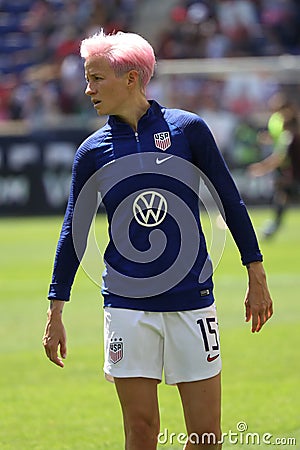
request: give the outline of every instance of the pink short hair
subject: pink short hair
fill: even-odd
[[[125,33],[120,31],[114,34],[110,34],[106,35],[102,28],[99,33],[85,39],[81,42],[80,53],[83,58],[87,59],[93,56],[102,56],[107,58],[112,67],[115,72],[116,76],[120,75],[127,71],[134,69],[139,73],[141,84],[144,89],[153,75],[156,61],[153,49],[149,42],[139,35],[134,33]]]

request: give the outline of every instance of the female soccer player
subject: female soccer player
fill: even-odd
[[[198,192],[201,177],[211,186],[241,255],[242,263],[247,267],[249,283],[245,299],[246,321],[252,320],[252,332],[258,332],[272,315],[272,305],[257,239],[248,214],[225,163],[206,124],[195,114],[185,111],[166,108],[146,98],[145,89],[154,71],[155,57],[151,45],[139,35],[120,32],[108,36],[102,32],[82,41],[81,54],[85,61],[86,92],[99,116],[108,115],[107,123],[83,142],[75,155],[70,196],[57,248],[52,281],[49,294],[50,304],[43,342],[48,359],[61,367],[66,356],[66,336],[62,318],[63,305],[69,300],[72,283],[85,249],[90,224],[97,209],[100,195],[108,217],[110,239],[104,255],[105,268],[102,292],[104,300],[105,360],[104,371],[108,379],[114,380],[123,415],[127,450],[155,450],[159,429],[159,410],[156,388],[164,371],[166,383],[177,385],[182,402],[188,436],[185,448],[203,448],[220,449],[221,361],[218,326],[213,292],[212,269],[200,221]],[[208,433],[216,439],[205,440]]]

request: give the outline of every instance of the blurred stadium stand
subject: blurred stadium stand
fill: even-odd
[[[140,7],[137,8],[136,13],[134,20],[134,31],[140,34],[148,40],[154,45],[155,45],[161,31],[165,28],[171,13],[172,9],[178,4],[178,0],[169,0],[165,1],[161,0],[155,0],[149,1],[141,2]]]
[[[87,119],[96,117],[89,107],[89,102],[82,93],[84,86],[82,62],[78,54],[80,40],[103,27],[108,32],[119,29],[138,32],[145,36],[154,46],[159,59],[181,59],[204,58],[217,59],[229,57],[240,57],[292,55],[300,55],[300,2],[289,0],[235,0],[216,0],[212,1],[196,0],[101,0],[0,0],[0,71],[1,75],[0,90],[0,125],[10,120],[27,120],[27,126],[33,128],[62,122],[60,116],[64,115],[64,122],[70,118],[72,122],[82,116]]]

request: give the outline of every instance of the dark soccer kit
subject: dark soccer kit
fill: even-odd
[[[107,214],[110,238],[104,256],[105,270],[103,274],[103,288],[104,306],[108,307],[160,312],[194,310],[211,306],[214,301],[213,292],[212,267],[200,221],[199,187],[201,180],[207,185],[220,209],[240,252],[243,265],[262,260],[256,237],[247,211],[209,129],[200,117],[190,112],[162,107],[156,101],[150,101],[151,106],[143,117],[139,120],[137,132],[116,117],[110,116],[104,126],[85,140],[76,152],[73,166],[71,192],[57,249],[49,299],[69,300],[72,284],[86,245],[89,228],[101,200]]]

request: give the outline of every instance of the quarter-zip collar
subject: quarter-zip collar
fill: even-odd
[[[157,102],[153,100],[149,100],[150,106],[144,115],[139,119],[138,124],[137,131],[139,132],[148,126],[151,125],[152,121],[157,120],[157,113],[161,113],[161,106]],[[125,122],[119,119],[117,116],[111,115],[108,119],[108,123],[113,130],[117,129],[119,130],[134,132],[131,126]]]

